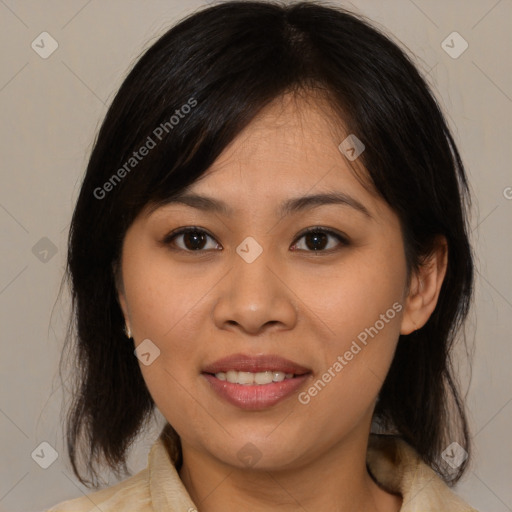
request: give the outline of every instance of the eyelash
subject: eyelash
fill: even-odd
[[[319,226],[314,226],[304,230],[298,235],[293,244],[296,245],[301,238],[310,233],[323,233],[334,237],[341,242],[342,246],[347,246],[350,244],[347,237],[330,229]],[[178,229],[173,231],[166,235],[161,243],[167,246],[171,246],[173,241],[179,236],[189,233],[202,233],[215,240],[213,236],[203,229],[196,226],[190,226]],[[339,247],[334,249],[320,250],[316,251],[299,249],[298,251],[308,252],[314,254],[319,254],[323,253],[330,254],[340,249]],[[202,253],[206,251],[204,249],[192,250],[184,249],[177,247],[172,247],[172,250],[180,251],[188,253]]]

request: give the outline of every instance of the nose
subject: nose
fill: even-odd
[[[295,296],[287,281],[288,274],[284,268],[278,263],[270,252],[264,250],[256,259],[250,262],[237,254],[234,255],[232,268],[216,289],[218,297],[215,303],[213,314],[214,322],[219,329],[232,329],[237,328],[248,334],[256,335],[267,329],[280,330],[292,329],[297,322],[298,310],[295,300]]]

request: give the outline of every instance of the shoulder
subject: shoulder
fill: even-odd
[[[153,510],[151,503],[151,499],[149,487],[148,468],[119,483],[105,489],[88,494],[78,498],[62,502],[47,510],[46,512],[97,512],[99,509],[103,512],[118,512],[122,511],[139,512],[148,512]]]
[[[414,448],[401,438],[397,436],[371,434],[368,449],[367,462],[372,474],[379,484],[390,492],[402,494],[403,504],[401,511],[406,512],[420,510],[424,511],[465,512],[479,512],[456,495],[452,490],[429,465],[424,462]]]
[[[62,502],[44,512],[164,512],[192,510],[196,508],[181,480],[168,451],[165,440],[160,436],[154,443],[148,455],[148,463],[145,469],[121,482],[105,489],[88,494],[78,498]]]

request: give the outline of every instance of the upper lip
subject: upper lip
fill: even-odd
[[[302,375],[310,372],[310,370],[294,362],[274,354],[262,355],[257,356],[242,354],[234,354],[229,356],[219,359],[203,368],[203,372],[213,374],[221,372],[226,372],[231,370],[251,372],[280,371],[286,373],[292,373],[295,375]]]

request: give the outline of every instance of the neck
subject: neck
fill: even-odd
[[[182,440],[183,462],[179,474],[192,499],[197,506],[200,512],[233,512],[243,510],[258,512],[275,511],[277,504],[281,512],[292,512],[308,510],[327,510],[341,512],[396,512],[400,510],[401,498],[383,491],[373,480],[366,468],[366,454],[369,431],[357,429],[335,446],[331,445],[325,451],[299,461],[292,467],[277,469],[240,468],[227,464],[212,456],[196,449]]]

